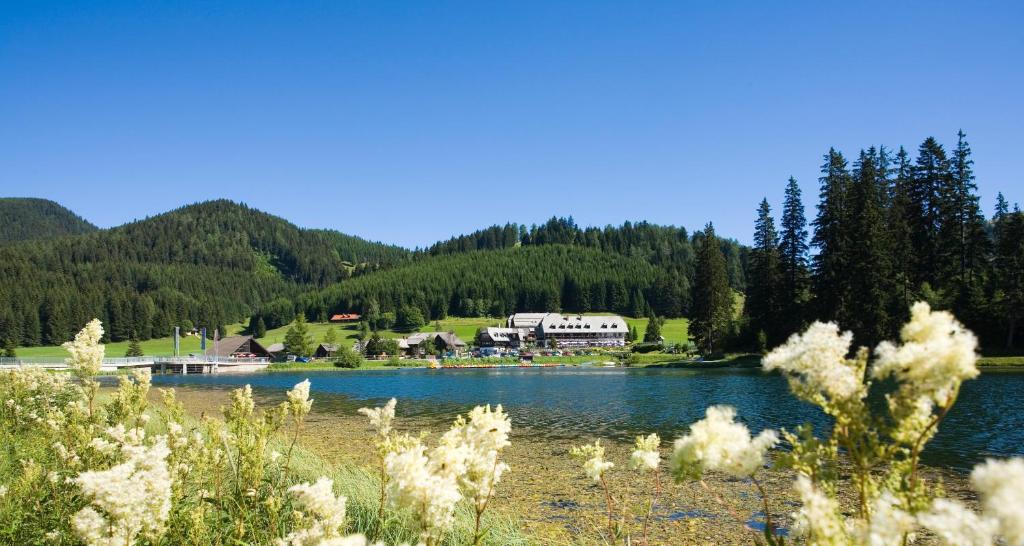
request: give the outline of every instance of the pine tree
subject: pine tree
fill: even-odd
[[[872,147],[866,152],[861,150],[849,190],[849,237],[852,243],[848,249],[847,269],[843,272],[847,279],[841,286],[847,291],[841,299],[846,302],[845,314],[838,316],[841,324],[852,331],[860,345],[873,346],[889,335],[890,324],[888,315],[889,299],[894,291],[890,289],[890,274],[885,250],[886,234],[884,211],[880,202],[878,162],[879,158],[877,151]]]
[[[815,229],[812,245],[819,249],[813,260],[813,283],[817,316],[824,320],[834,320],[847,315],[845,296],[847,276],[849,240],[847,203],[850,179],[846,161],[840,152],[832,148],[825,156],[820,185],[818,212],[813,224]]]
[[[909,317],[909,309],[914,300],[917,286],[913,244],[910,227],[916,208],[911,199],[911,190],[914,182],[911,162],[905,149],[901,146],[896,155],[897,166],[896,173],[889,186],[889,206],[886,212],[888,261],[892,276],[893,292],[890,302],[889,316],[894,323],[903,324]]]
[[[705,228],[703,239],[697,253],[693,303],[693,316],[690,326],[690,331],[703,354],[710,355],[720,348],[731,319],[733,298],[726,271],[725,259],[712,224],[708,223]]]
[[[305,316],[300,313],[297,316],[293,325],[289,327],[286,333],[284,342],[285,350],[289,353],[297,356],[306,357],[310,356],[313,352],[312,341],[309,334],[308,327]]]
[[[13,341],[9,339],[7,339],[4,344],[3,357],[8,358],[17,358],[16,347]]]
[[[125,357],[140,357],[144,356],[143,351],[139,342],[133,335],[129,342],[127,350],[126,349]]]
[[[943,179],[944,184],[939,193],[938,219],[940,244],[938,255],[940,261],[939,272],[943,276],[942,284],[957,290],[957,303],[955,310],[960,315],[970,315],[973,306],[965,299],[980,280],[990,249],[985,220],[981,212],[973,168],[970,147],[963,132],[959,130],[957,146],[950,162],[949,175]]]
[[[910,210],[909,225],[915,260],[915,285],[919,286],[926,282],[934,286],[938,278],[936,271],[939,264],[938,256],[939,246],[938,234],[941,191],[948,184],[949,172],[949,163],[943,148],[934,138],[929,137],[920,145],[909,190]]]
[[[322,342],[327,345],[335,345],[337,342],[337,331],[335,327],[331,326],[332,327],[328,327],[323,336]]]
[[[781,224],[782,229],[779,246],[781,287],[779,291],[780,309],[780,329],[783,334],[791,334],[803,329],[806,319],[806,303],[809,298],[808,289],[807,235],[805,214],[799,186],[795,178],[790,177],[787,184]]]
[[[254,337],[259,338],[265,338],[267,329],[263,318],[260,315],[257,319],[253,333]]]
[[[759,206],[757,220],[755,224],[754,245],[750,253],[748,285],[746,304],[746,310],[751,330],[755,335],[763,331],[769,344],[775,345],[785,333],[780,328],[780,261],[779,242],[768,201],[764,198]]]
[[[646,343],[658,343],[662,341],[661,327],[664,319],[654,316],[650,316],[645,331],[643,341]]]
[[[998,234],[995,256],[995,278],[997,290],[996,308],[1005,327],[1005,348],[1012,349],[1017,341],[1015,335],[1024,317],[1024,213],[1017,210],[1011,213],[1005,211],[1005,200],[997,204],[997,212],[994,220],[995,230]]]

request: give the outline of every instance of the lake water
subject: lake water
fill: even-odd
[[[273,400],[304,378],[310,378],[317,411],[353,413],[358,407],[383,404],[391,396],[399,399],[399,415],[448,421],[477,404],[503,404],[515,427],[528,428],[532,435],[562,439],[602,437],[629,441],[638,434],[657,432],[667,440],[685,433],[689,424],[701,418],[707,405],[726,404],[737,407],[739,417],[755,432],[767,427],[790,429],[809,421],[821,432],[830,425],[827,418],[815,408],[791,397],[784,377],[755,370],[720,370],[552,368],[530,369],[500,369],[432,370],[419,369],[366,371],[154,376],[155,385],[187,385],[193,388],[225,389],[250,384],[259,395]],[[1024,372],[992,370],[965,384],[958,402],[923,455],[926,463],[965,470],[989,456],[1024,455]]]

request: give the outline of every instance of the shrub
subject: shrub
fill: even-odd
[[[347,346],[343,346],[338,348],[338,349],[334,356],[334,364],[336,367],[353,369],[362,367],[364,360],[362,355]]]

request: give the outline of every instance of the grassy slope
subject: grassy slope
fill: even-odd
[[[471,344],[479,327],[503,325],[503,319],[482,317],[450,317],[443,320],[432,322],[424,327],[421,331],[433,331],[437,330],[444,331],[453,330],[461,339]],[[320,343],[329,328],[336,328],[338,340],[349,346],[355,342],[358,331],[357,324],[310,323],[309,328],[310,334],[315,343]],[[668,319],[662,331],[667,343],[681,343],[687,340],[688,319]],[[173,342],[171,336],[140,342],[145,355],[164,356],[173,354]],[[58,346],[18,348],[17,355],[23,357],[67,357],[66,351]],[[259,341],[266,346],[274,343],[283,342],[288,326],[269,330]],[[186,337],[181,340],[181,354],[199,353],[199,339],[195,337]],[[129,342],[107,343],[106,353],[107,357],[120,357],[124,355]],[[636,319],[627,317],[626,321],[631,327],[635,325],[642,339],[648,320],[644,318]],[[228,334],[233,335],[240,333],[243,328],[242,324],[228,325]],[[389,330],[380,332],[382,336],[396,338],[408,334]]]

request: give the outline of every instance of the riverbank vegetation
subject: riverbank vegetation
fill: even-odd
[[[349,469],[344,480],[304,462],[300,441],[312,403],[309,380],[297,384],[282,403],[257,412],[250,387],[234,391],[221,419],[190,420],[170,390],[159,408],[149,408],[149,374],[122,375],[116,392],[100,397],[95,377],[104,354],[99,321],[92,321],[68,346],[71,370],[80,381],[32,368],[5,370],[0,385],[0,450],[0,517],[13,525],[0,526],[0,538],[9,543],[162,544],[366,544],[369,539],[392,545],[415,539],[427,545],[528,543],[507,522],[486,516],[496,487],[509,469],[501,458],[512,424],[501,408],[477,407],[434,442],[394,430],[395,400],[379,408],[361,410],[377,432],[377,468],[371,472]],[[944,495],[943,484],[928,480],[920,465],[920,454],[958,398],[961,384],[977,376],[977,338],[947,313],[916,303],[897,343],[882,342],[873,350],[852,348],[853,335],[830,323],[816,323],[764,357],[764,368],[784,374],[795,397],[817,406],[834,420],[830,435],[820,438],[808,425],[792,431],[765,430],[753,437],[731,407],[714,406],[673,443],[664,466],[660,437],[639,436],[628,469],[616,469],[599,441],[572,450],[586,476],[604,491],[606,520],[585,533],[610,544],[647,543],[649,519],[669,476],[677,483],[702,481],[711,472],[746,481],[763,504],[763,526],[757,531],[740,515],[736,523],[755,543],[776,545],[793,539],[813,544],[905,544],[918,533],[946,544],[1024,544],[1024,459],[990,460],[974,468],[970,481],[980,496],[980,513]],[[788,530],[779,525],[786,516],[773,512],[772,494],[761,478],[767,463],[796,474],[794,488],[800,501]],[[622,497],[610,484],[610,473],[631,472],[650,486],[644,499]],[[887,403],[880,409],[866,401],[879,388]],[[728,511],[729,501],[711,494]]]

